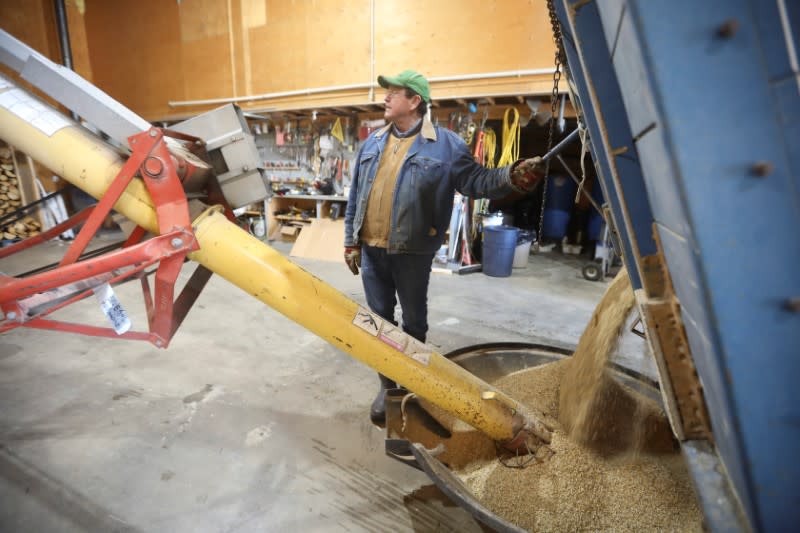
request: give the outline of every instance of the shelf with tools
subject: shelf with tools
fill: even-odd
[[[299,234],[300,230],[314,220],[327,219],[336,221],[343,218],[347,197],[335,195],[285,195],[270,197],[268,204],[267,223],[269,239],[293,240]]]
[[[355,159],[362,141],[371,133],[385,125],[382,106],[372,107],[312,110],[283,111],[251,124],[273,196],[265,210],[268,239],[293,241],[316,220],[343,217]],[[472,153],[480,146],[486,148],[485,164],[503,166],[511,163],[515,158],[545,152],[549,119],[555,111],[559,118],[556,140],[572,127],[575,112],[564,97],[552,106],[544,97],[518,95],[485,97],[472,100],[459,98],[438,100],[431,108],[430,117],[433,123],[454,132],[468,144]],[[482,202],[486,210],[516,218],[512,223],[526,230],[535,227],[542,196],[537,192],[526,199],[516,193],[502,200]],[[469,229],[467,236],[447,237],[447,246],[458,250],[459,264],[470,265],[471,254],[462,254],[460,239],[470,240],[467,249],[476,246],[476,253],[480,254],[480,234],[471,229],[471,224],[465,224]],[[506,145],[505,138],[518,138],[516,148]],[[521,131],[519,135],[502,135],[505,130]],[[333,206],[332,201],[341,204],[338,208]]]

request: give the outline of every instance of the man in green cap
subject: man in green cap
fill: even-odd
[[[425,77],[413,70],[406,70],[395,76],[378,76],[378,84],[387,90],[384,97],[386,126],[372,134],[363,142],[354,165],[350,194],[345,214],[345,262],[356,276],[360,269],[367,302],[372,311],[396,325],[395,310],[398,299],[401,307],[403,331],[424,343],[427,331],[427,292],[434,255],[445,239],[456,191],[471,198],[501,198],[515,191],[528,192],[544,177],[540,158],[521,160],[508,167],[488,169],[476,163],[464,141],[453,132],[433,125],[426,115],[431,100],[429,83]],[[385,424],[385,392],[397,384],[379,374],[381,386],[369,413],[374,424]]]

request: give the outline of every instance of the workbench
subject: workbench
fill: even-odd
[[[269,199],[267,209],[267,229],[270,239],[279,235],[279,229],[282,224],[295,222],[306,223],[310,222],[312,218],[304,218],[299,215],[275,215],[275,211],[281,211],[295,207],[302,210],[310,209],[313,205],[315,212],[315,218],[320,219],[329,216],[332,204],[339,202],[346,205],[347,197],[335,195],[287,195],[279,196],[275,195]],[[344,205],[342,205],[339,216],[344,217]]]

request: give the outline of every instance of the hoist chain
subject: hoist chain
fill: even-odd
[[[552,148],[553,144],[554,127],[556,120],[559,95],[559,84],[562,73],[562,65],[565,59],[562,48],[562,39],[560,25],[554,6],[554,0],[547,0],[547,3],[554,41],[556,46],[554,57],[553,85],[551,97],[551,115],[549,123],[549,129],[547,147],[544,153],[549,153]],[[550,164],[550,158],[545,163],[545,174],[542,192],[542,200],[536,244],[537,251],[542,240],[542,236],[545,206],[549,176]]]

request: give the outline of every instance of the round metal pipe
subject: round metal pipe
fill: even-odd
[[[62,53],[62,58],[64,66],[73,71],[72,53],[71,50],[65,5],[64,0],[55,0],[56,21],[57,21],[58,34]]]
[[[228,97],[200,100],[178,101],[169,101],[168,106],[173,107],[209,105],[264,100],[292,96],[299,96],[358,89],[373,89],[378,86],[377,82],[362,83],[304,89],[238,97]],[[431,83],[512,77],[517,77],[539,75],[549,75],[553,73],[553,69],[538,69],[507,71],[427,78]]]

